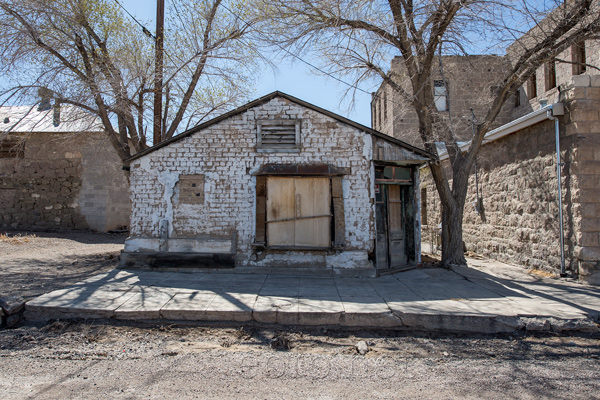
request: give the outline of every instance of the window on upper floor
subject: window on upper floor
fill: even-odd
[[[442,80],[434,80],[434,100],[436,107],[438,111],[448,111],[447,94],[447,87],[446,83]]]
[[[527,90],[529,99],[533,99],[533,98],[537,97],[537,74],[534,72],[531,76],[528,81],[528,86]]]
[[[376,119],[377,113],[377,100],[374,96],[371,105],[371,115],[372,123],[371,121],[372,127],[373,129],[377,130],[378,128]]]
[[[301,142],[301,125],[299,120],[278,120],[261,120],[257,121],[257,151],[280,152],[295,152],[299,151]]]
[[[571,47],[572,63],[573,61],[572,68],[572,75],[579,75],[583,73],[587,70],[585,63],[586,63],[586,56],[585,41],[583,41],[577,44],[576,44]]]
[[[381,129],[382,125],[382,96],[380,92],[377,99],[378,105],[377,109],[378,109],[377,119],[378,117],[378,129]]]
[[[387,122],[387,111],[388,107],[387,102],[387,90],[384,89],[383,94],[383,110],[384,122]]]
[[[519,89],[517,89],[514,96],[514,107],[516,108],[520,106],[521,104],[521,90]]]
[[[556,87],[556,64],[554,60],[550,61],[548,61],[545,65],[545,90],[547,91],[551,89]]]

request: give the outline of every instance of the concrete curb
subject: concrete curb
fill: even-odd
[[[26,305],[25,320],[33,322],[43,322],[54,319],[108,319],[162,323],[191,322],[217,322],[233,324],[248,323],[273,324],[288,326],[323,326],[344,328],[405,330],[456,333],[477,333],[484,334],[507,333],[521,331],[567,333],[600,333],[598,325],[590,318],[568,319],[541,316],[535,317],[487,315],[434,314],[403,313],[394,311],[373,313],[257,311],[248,310],[242,311],[168,310],[115,312],[107,310],[98,310],[55,307],[51,308]]]

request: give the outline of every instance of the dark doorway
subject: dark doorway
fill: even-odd
[[[413,190],[411,168],[395,167],[376,167],[375,199],[376,207],[376,267],[379,272],[402,269],[409,266],[412,258],[411,248],[414,244],[411,239],[414,235],[413,230],[413,215],[412,196]]]

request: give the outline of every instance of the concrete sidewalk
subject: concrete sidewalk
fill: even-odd
[[[263,274],[131,271],[117,270],[95,276],[70,287],[43,295],[26,304],[26,319],[45,320],[55,318],[109,318],[139,320],[244,322],[273,323],[289,325],[330,326],[490,333],[515,331],[523,329],[541,331],[597,332],[600,313],[600,289],[564,280],[534,277],[517,268],[497,262],[469,259],[469,266],[452,269],[416,269],[374,279],[269,275]]]

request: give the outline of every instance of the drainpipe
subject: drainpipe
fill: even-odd
[[[562,208],[563,210],[562,201],[561,172],[561,168],[564,164],[560,160],[559,123],[558,118],[553,116],[553,109],[551,105],[550,108],[547,112],[548,119],[553,120],[555,124],[555,132],[556,154],[556,162],[558,194],[559,210],[559,220],[560,242],[561,267],[560,272],[560,277],[567,277],[565,266],[564,247],[564,234],[563,223]]]

